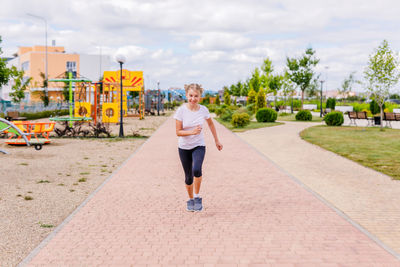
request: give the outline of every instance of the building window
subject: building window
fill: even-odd
[[[31,62],[28,61],[26,61],[21,64],[21,68],[24,72],[25,71],[29,70],[29,63]]]
[[[76,78],[77,71],[76,70],[76,62],[74,61],[67,61],[66,64],[66,71],[68,72],[72,72],[73,79],[74,78]]]

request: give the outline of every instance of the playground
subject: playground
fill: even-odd
[[[143,121],[133,117],[124,118],[124,131],[127,138],[99,138],[60,138],[50,137],[53,143],[44,145],[40,152],[31,147],[10,146],[4,143],[5,139],[1,139],[0,150],[8,151],[9,155],[0,153],[1,160],[0,177],[0,234],[1,238],[0,251],[0,259],[1,265],[10,266],[16,264],[60,223],[90,194],[137,149],[150,137],[168,117],[170,113],[163,116],[147,116]],[[118,135],[119,125],[110,124],[112,135]]]

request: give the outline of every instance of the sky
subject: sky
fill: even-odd
[[[45,18],[48,25],[48,46],[54,39],[57,46],[64,46],[68,53],[106,54],[111,56],[113,64],[112,69],[118,70],[118,65],[115,60],[116,55],[123,54],[126,58],[125,69],[144,71],[144,76],[146,88],[156,88],[159,80],[161,90],[173,87],[183,88],[183,84],[198,83],[208,90],[220,90],[224,85],[228,86],[239,81],[245,81],[256,67],[260,67],[266,56],[272,60],[276,74],[283,73],[287,57],[299,57],[308,47],[312,47],[320,61],[315,70],[325,82],[323,90],[336,90],[350,73],[354,72],[357,79],[363,80],[363,72],[368,62],[368,58],[385,38],[396,53],[400,50],[400,2],[396,0],[383,0],[379,1],[365,0],[311,0],[307,1],[285,0],[280,1],[258,0],[239,1],[235,0],[205,0],[201,1],[183,0],[84,0],[49,0],[2,0],[0,12],[0,29],[2,56],[13,56],[19,46],[45,45],[44,22],[26,15],[30,13]],[[353,89],[359,91],[363,89],[357,84]]]

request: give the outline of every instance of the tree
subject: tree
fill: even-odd
[[[248,83],[249,82],[245,82],[241,84],[243,85],[242,86],[240,95],[243,96],[247,96],[250,89]]]
[[[40,75],[43,81],[42,86],[42,87],[45,91],[41,96],[41,100],[42,100],[45,107],[49,105],[49,99],[46,89],[47,91],[48,85],[48,80],[46,78],[44,73],[42,72],[40,72]]]
[[[215,104],[217,105],[220,105],[220,98],[218,93],[216,96]]]
[[[351,73],[350,74],[348,77],[344,79],[342,83],[341,88],[338,88],[338,92],[340,96],[341,94],[345,100],[346,97],[347,99],[348,93],[352,91],[352,88],[353,84],[358,81],[356,81],[354,76],[356,72],[355,71]]]
[[[247,103],[248,104],[252,104],[256,102],[256,96],[257,94],[255,90],[251,89],[248,94]]]
[[[277,95],[279,91],[280,90],[282,85],[283,77],[283,76],[278,74],[276,75],[271,75],[270,79],[269,80],[269,87],[272,92],[273,92],[274,96],[275,108],[277,105]]]
[[[301,103],[303,106],[304,98],[304,91],[309,87],[312,82],[314,78],[315,73],[313,69],[318,63],[320,61],[315,56],[315,51],[311,47],[306,49],[305,53],[299,58],[292,58],[287,57],[286,63],[287,65],[289,77],[294,83],[298,85],[302,92],[302,96]]]
[[[232,84],[230,87],[230,91],[233,96],[240,96],[240,91],[241,89],[238,84]]]
[[[230,95],[228,90],[227,90],[225,91],[224,92],[224,104],[228,105],[229,106],[231,102],[230,99]]]
[[[306,90],[306,93],[308,97],[317,97],[317,96],[321,97],[321,93],[320,84],[318,82],[318,78],[315,79],[314,78]]]
[[[0,57],[0,88],[4,85],[8,83],[10,76],[10,69],[7,68],[6,63],[6,59],[4,59]],[[0,46],[0,55],[2,54],[2,50]],[[1,36],[0,35],[0,45],[2,41]]]
[[[24,93],[28,86],[32,78],[31,77],[27,78],[24,78],[24,71],[19,71],[14,65],[10,70],[10,76],[13,80],[12,91],[10,94],[11,97],[13,102],[18,103],[22,102],[20,101],[25,98],[25,93]]]
[[[266,104],[265,97],[266,96],[264,91],[261,87],[257,94],[256,101],[256,110],[257,110],[261,108],[265,107]]]
[[[373,99],[377,102],[380,108],[381,128],[383,128],[383,105],[386,99],[390,94],[391,89],[398,83],[400,76],[399,69],[398,71],[399,63],[399,59],[397,55],[391,50],[387,41],[383,40],[381,44],[369,58],[369,62],[364,72],[364,77],[366,81],[366,89],[370,94]]]
[[[258,68],[255,68],[254,73],[253,71],[252,76],[249,81],[249,87],[254,89],[257,93],[258,92],[260,87],[261,87],[261,79],[260,72]]]
[[[287,96],[292,96],[294,91],[294,86],[292,81],[291,81],[287,72],[286,71],[284,75],[282,75],[281,86],[282,91],[285,98],[285,105],[286,107]]]

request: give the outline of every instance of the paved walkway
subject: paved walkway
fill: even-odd
[[[243,139],[269,158],[283,169],[298,179],[333,205],[377,237],[400,255],[400,181],[395,180],[383,174],[362,166],[354,162],[302,140],[299,136],[300,132],[308,127],[317,125],[315,123],[293,122],[285,122],[285,125],[274,127],[259,129],[238,134]]]
[[[221,153],[214,147],[208,130],[205,138],[208,144],[202,192],[205,209],[202,213],[189,213],[184,210],[186,197],[183,176],[177,152],[174,122],[171,117],[104,185],[96,194],[60,227],[26,259],[22,265],[37,266],[104,266],[168,265],[212,266],[219,264],[229,266],[251,265],[268,266],[400,266],[400,262],[396,258],[283,172],[267,159],[220,125],[216,125],[225,148]]]

